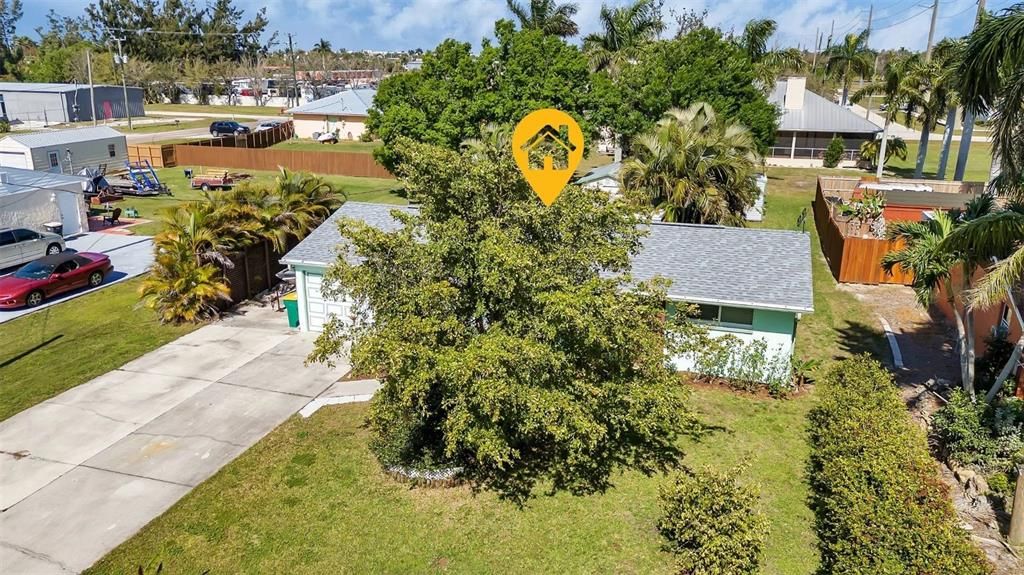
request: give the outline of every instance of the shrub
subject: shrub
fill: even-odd
[[[697,575],[756,573],[768,532],[768,521],[757,509],[758,494],[755,488],[739,484],[737,480],[744,468],[738,468],[723,474],[708,468],[698,472],[687,470],[677,476],[673,483],[662,488],[660,496],[663,514],[657,527],[666,540],[664,549],[677,555],[680,574]]]
[[[845,149],[845,145],[843,139],[836,135],[829,143],[824,153],[823,163],[826,168],[834,168],[838,166],[841,160]]]
[[[983,393],[989,389],[1004,366],[1011,356],[1014,345],[1002,337],[994,337],[986,340],[986,354],[976,361],[975,388]]]
[[[701,375],[714,379],[719,379],[731,387],[748,391],[753,391],[764,386],[773,397],[782,397],[792,392],[795,386],[792,376],[792,369],[788,359],[777,353],[769,353],[766,340],[759,338],[747,343],[732,334],[714,338],[709,338],[699,350],[694,352],[695,370]]]
[[[974,403],[968,395],[958,388],[952,394],[948,403],[934,413],[932,421],[932,436],[937,442],[945,459],[960,465],[970,465],[987,466],[996,455],[996,445],[984,423],[986,406],[983,402]]]
[[[0,120],[0,133],[7,133],[11,131],[10,121],[5,117],[1,117]]]
[[[822,557],[822,572],[924,575],[940,573],[967,575],[992,573],[992,568],[964,531],[948,497],[948,490],[938,477],[935,463],[929,455],[923,433],[911,424],[888,371],[866,355],[834,364],[820,381],[820,402],[809,415],[811,455],[808,464],[811,498]]]
[[[369,131],[365,131],[360,134],[359,139],[362,142],[370,142],[374,139],[372,135]]]

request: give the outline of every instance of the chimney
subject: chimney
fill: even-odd
[[[803,107],[806,84],[806,77],[791,77],[786,79],[786,88],[784,100],[784,109],[789,110],[801,110]]]

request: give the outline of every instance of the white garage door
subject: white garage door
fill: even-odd
[[[7,167],[27,169],[32,169],[32,167],[29,163],[29,161],[24,152],[14,152],[0,151],[0,166]]]
[[[305,277],[305,283],[308,329],[312,331],[322,331],[323,326],[334,314],[347,322],[350,320],[351,301],[347,299],[339,301],[324,298],[321,292],[322,280],[322,275],[306,272]]]

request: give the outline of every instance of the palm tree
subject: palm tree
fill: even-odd
[[[881,78],[875,79],[853,94],[852,101],[856,103],[866,97],[878,94],[883,94],[883,104],[885,109],[883,113],[885,121],[878,151],[877,169],[876,176],[881,177],[885,163],[891,155],[887,150],[889,142],[889,127],[902,109],[906,108],[906,113],[909,119],[911,112],[910,104],[918,96],[908,79],[909,71],[915,57],[894,59],[888,62]]]
[[[609,7],[603,4],[600,13],[602,32],[589,34],[583,41],[583,48],[589,59],[592,67],[595,71],[606,70],[615,77],[627,63],[638,60],[640,46],[657,38],[664,28],[658,0],[635,0],[632,4],[621,7]]]
[[[955,43],[943,41],[935,50],[932,59],[927,61],[915,59],[908,78],[916,93],[913,98],[915,107],[920,110],[917,117],[921,124],[921,132],[914,177],[922,178],[931,132],[940,117],[947,113],[951,102],[955,100],[953,86],[955,69],[950,60],[956,53]]]
[[[479,138],[472,138],[463,140],[460,145],[460,149],[468,153],[475,159],[479,160],[496,159],[497,155],[506,154],[511,150],[512,126],[504,124],[488,123],[481,127],[481,133]]]
[[[321,57],[322,70],[324,75],[323,79],[324,83],[328,80],[327,76],[328,74],[326,60],[326,56],[333,53],[331,43],[330,41],[323,38],[321,38],[313,47],[311,51],[320,55]]]
[[[768,49],[768,42],[777,30],[777,23],[770,19],[753,19],[746,24],[743,34],[735,41],[746,54],[755,67],[756,80],[763,90],[768,91],[774,88],[775,81],[784,70],[792,70],[796,71],[802,69],[805,63],[799,50],[793,48],[785,49]]]
[[[881,157],[881,137],[876,139],[864,141],[861,145],[859,151],[860,158],[869,162],[873,168],[878,168],[877,163]],[[890,158],[894,156],[899,158],[905,160],[907,156],[908,150],[906,143],[901,137],[891,136],[887,138],[884,156],[884,163],[888,162]]]
[[[934,218],[925,222],[901,221],[890,223],[888,234],[890,240],[903,242],[904,247],[886,254],[882,260],[882,266],[890,275],[896,267],[915,276],[912,285],[919,303],[927,309],[933,302],[935,295],[941,290],[954,313],[960,354],[962,386],[973,399],[975,393],[974,384],[975,345],[974,336],[974,311],[967,301],[974,273],[982,262],[974,252],[950,248],[948,240],[959,226],[992,213],[996,203],[990,195],[982,195],[969,202],[964,210],[938,211]],[[958,286],[954,281],[954,272],[960,270]]]
[[[994,111],[992,139],[994,144],[994,155],[999,158],[1001,169],[1007,176],[1007,181],[1019,182],[1024,174],[1024,60],[1021,56],[1024,52],[1024,4],[1018,3],[1006,9],[997,17],[984,17],[968,37],[957,73],[962,101],[966,110],[974,115]],[[970,142],[965,133],[960,146],[969,146]]]
[[[522,29],[535,29],[540,30],[546,34],[562,37],[571,37],[577,35],[579,31],[576,23],[572,19],[578,11],[578,3],[567,3],[559,4],[554,0],[530,0],[529,7],[525,7],[515,0],[506,0],[508,8],[520,23]]]
[[[621,180],[626,191],[636,199],[649,202],[662,209],[664,221],[698,223],[721,223],[731,225],[743,225],[744,212],[753,202],[757,194],[755,179],[759,159],[753,137],[745,127],[719,119],[707,103],[696,103],[685,109],[670,109],[652,131],[637,138],[634,143],[634,156],[624,163],[621,172]]]
[[[868,30],[864,30],[859,34],[847,34],[843,42],[831,46],[825,50],[823,55],[827,58],[825,70],[827,74],[839,80],[842,84],[843,91],[841,103],[845,106],[848,102],[849,88],[854,76],[864,77],[872,73],[873,67],[872,52],[867,48],[868,36]]]

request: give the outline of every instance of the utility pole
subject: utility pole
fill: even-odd
[[[969,111],[965,111],[962,131],[954,175],[954,180],[962,181],[966,167],[968,156],[970,149],[975,119],[974,114]],[[972,30],[977,28],[982,16],[985,12],[985,6],[986,0],[978,0],[978,8],[974,25]]]
[[[94,126],[98,125],[95,103],[94,87],[91,62],[91,50],[86,49],[86,59],[88,80],[90,88],[90,102],[92,122]]]
[[[816,63],[818,55],[818,51],[820,50],[820,38],[819,29],[820,28],[816,27],[815,37],[815,41],[814,54],[812,60],[812,76],[816,71]]]
[[[867,37],[869,43],[870,41],[870,35],[872,26],[873,14],[873,4],[871,4],[869,8],[869,16],[867,22]]]
[[[122,50],[122,41],[125,39],[120,37],[116,37],[112,39],[116,41],[118,51],[117,60],[121,67],[122,77],[122,83],[124,103],[126,118],[127,116],[129,130],[133,129],[131,114],[127,93],[126,82],[126,75],[125,70],[126,60]]]
[[[930,60],[932,52],[934,35],[938,17],[939,0],[934,0],[931,20],[925,56],[925,62],[931,61]]]
[[[835,20],[833,19],[831,23],[831,26],[829,36],[826,45],[826,50],[831,47],[834,33],[834,24]]]
[[[293,95],[295,100],[293,105],[297,106],[301,105],[300,99],[298,93],[297,75],[296,68],[295,56],[293,48],[293,33],[288,33],[289,48],[289,53],[291,61],[292,78],[293,82],[292,88],[292,94],[288,95],[290,103]]]

